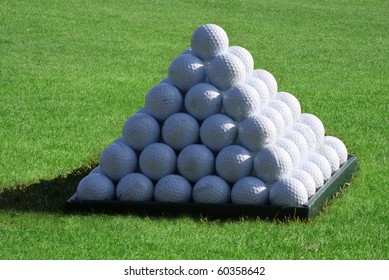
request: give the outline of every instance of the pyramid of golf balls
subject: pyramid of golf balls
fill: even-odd
[[[326,136],[323,124],[317,116],[307,113],[302,113],[299,101],[291,93],[278,91],[277,82],[272,74],[262,69],[254,69],[254,61],[249,51],[239,46],[229,46],[228,36],[222,28],[214,24],[206,24],[196,29],[192,35],[190,47],[171,62],[168,73],[168,77],[150,89],[145,98],[144,106],[127,120],[122,129],[122,135],[102,151],[98,166],[79,182],[76,194],[77,198],[83,200],[114,200],[144,202],[203,203],[267,205],[296,207],[304,204],[347,160],[348,153],[343,141],[333,136]]]

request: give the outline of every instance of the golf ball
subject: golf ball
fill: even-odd
[[[218,176],[213,175],[209,175],[202,178],[194,185],[192,193],[193,201],[196,203],[210,203],[219,204],[228,203],[230,200],[230,187],[227,182]]]
[[[169,174],[161,178],[157,183],[155,187],[154,193],[154,197],[156,201],[161,202],[170,202],[181,203],[190,202],[192,195],[192,187],[190,183],[182,176],[173,174]]]
[[[177,158],[175,152],[171,147],[166,144],[162,143],[154,143],[149,145],[140,153],[139,160],[139,166],[142,173],[152,180],[158,180],[164,176],[175,172],[176,166],[176,162]]]
[[[260,98],[258,94],[254,88],[246,84],[241,84],[239,85],[233,86],[226,91],[223,95],[223,107],[225,114],[229,116],[236,121],[240,121],[247,117],[254,114],[259,110],[261,105]]]
[[[252,171],[253,167],[253,160],[251,155],[249,151],[242,147],[238,145],[231,145],[224,148],[220,151],[216,157],[215,165],[217,174],[225,180],[230,183],[234,183],[241,178],[250,175]]]
[[[162,138],[164,142],[170,146],[175,150],[179,151],[188,145],[196,143],[199,137],[199,125],[196,119],[190,115],[185,113],[176,113],[167,118],[164,123],[162,127]]]
[[[114,181],[119,181],[123,177],[128,174],[134,172],[137,167],[137,156],[133,149],[126,145],[121,143],[113,143],[105,148],[102,152],[100,156],[100,160],[99,164],[101,171]]]
[[[191,42],[191,49],[194,54],[205,61],[209,61],[215,56],[228,50],[229,43],[228,36],[224,30],[220,26],[213,24],[205,24],[196,29],[192,35]]]
[[[115,187],[112,181],[107,177],[102,174],[98,173],[93,173],[95,174],[90,174],[84,177],[79,183],[77,187],[76,194],[77,198],[81,200],[110,200],[114,199],[115,195]]]
[[[256,177],[247,176],[249,177],[244,177],[238,180],[233,186],[231,192],[231,202],[235,204],[254,205],[265,205],[268,203],[269,189],[263,181]]]
[[[188,54],[184,54],[177,57],[170,65],[168,73],[168,76],[171,82],[179,89],[184,92],[188,90],[193,86],[204,81],[206,73],[205,72],[205,67],[203,63],[199,58],[194,55]]]
[[[220,113],[222,106],[222,98],[221,94],[217,88],[210,84],[206,83],[200,83],[190,88],[185,97],[184,103],[186,111],[198,120],[202,121],[209,116],[215,114]]]
[[[205,176],[210,175],[214,172],[215,159],[213,154],[211,150],[204,145],[197,144],[193,144],[186,147],[179,153],[177,160],[177,168],[179,173],[191,182],[196,182],[201,178]]]
[[[116,196],[118,200],[129,201],[151,201],[153,198],[154,190],[154,186],[152,182],[148,177],[143,174],[139,173],[132,173],[123,177],[118,183],[116,190]]]

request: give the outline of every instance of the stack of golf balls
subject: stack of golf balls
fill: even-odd
[[[77,198],[83,200],[116,200],[144,202],[150,201],[180,203],[205,203],[288,206],[295,207],[305,204],[339,168],[347,160],[348,152],[343,142],[334,136],[326,136],[323,124],[317,116],[307,113],[302,113],[300,104],[296,97],[287,92],[278,91],[277,81],[271,73],[262,69],[255,69],[252,55],[244,47],[230,46],[227,34],[221,27],[213,24],[206,24],[195,30],[192,36],[190,48],[183,51],[170,65],[167,78],[149,90],[145,98],[144,106],[124,123],[121,136],[102,151],[98,166],[82,179],[77,188]]]

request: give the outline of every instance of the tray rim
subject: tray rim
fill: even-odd
[[[79,200],[75,192],[66,202],[65,205],[67,212],[77,211],[88,212],[106,212],[121,213],[125,212],[134,213],[138,212],[146,214],[161,214],[173,212],[180,214],[205,214],[210,216],[241,217],[258,217],[275,219],[282,218],[289,218],[310,219],[316,216],[323,208],[328,201],[333,199],[334,195],[348,183],[349,183],[357,169],[358,163],[357,157],[353,155],[349,155],[347,160],[324,184],[305,204],[297,207],[286,207],[266,205],[260,206],[255,205],[221,204],[198,203],[190,202],[184,203],[162,202],[151,201],[149,202],[136,202],[113,200]]]

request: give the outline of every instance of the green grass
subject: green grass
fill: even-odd
[[[117,1],[1,1],[0,7],[0,238],[5,246],[0,249],[0,259],[321,259],[389,259],[388,177],[387,172],[389,128],[389,98],[387,92],[389,85],[388,49],[389,1],[206,1]],[[351,185],[317,217],[311,221],[272,222],[255,220],[211,221],[187,217],[176,218],[86,214],[63,214],[63,204],[74,191],[77,183],[96,162],[102,149],[120,135],[122,126],[127,118],[143,105],[145,95],[150,88],[166,76],[170,62],[183,50],[189,47],[191,34],[199,25],[210,22],[218,24],[226,30],[232,45],[243,46],[253,54],[256,68],[268,69],[277,78],[279,90],[290,92],[298,98],[304,111],[319,116],[325,125],[327,134],[339,137],[359,160],[359,169]]]

